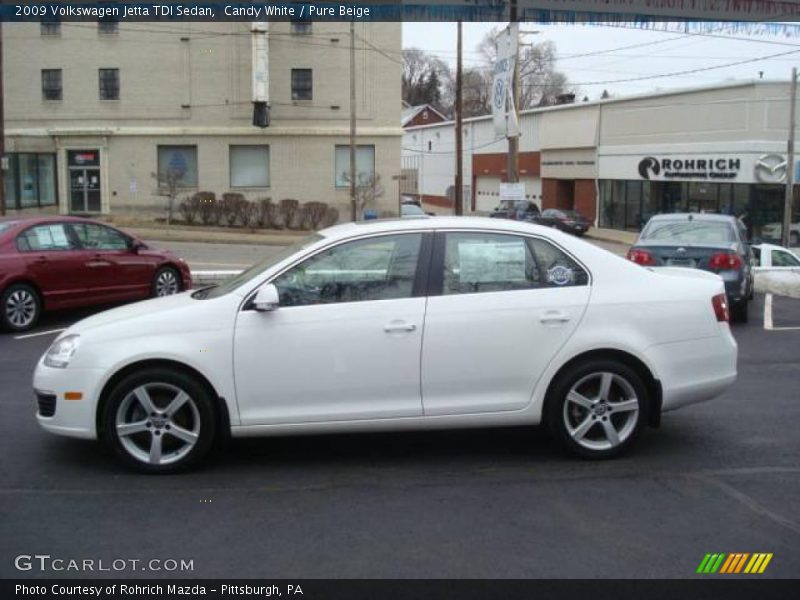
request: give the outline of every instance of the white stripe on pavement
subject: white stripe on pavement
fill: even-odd
[[[800,327],[796,326],[784,327],[775,327],[773,321],[773,295],[769,293],[765,295],[764,318],[764,329],[770,331],[793,331],[800,330]]]
[[[57,329],[40,332],[29,334],[14,336],[14,339],[18,340],[36,337],[40,336],[49,335],[62,332],[66,330],[66,328],[60,328],[62,329]]]

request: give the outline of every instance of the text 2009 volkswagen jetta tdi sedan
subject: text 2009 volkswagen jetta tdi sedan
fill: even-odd
[[[60,335],[40,361],[34,376],[39,422],[48,432],[104,440],[124,462],[147,471],[169,471],[198,462],[222,435],[238,436],[533,424],[545,422],[568,450],[585,457],[608,458],[630,447],[644,426],[658,424],[661,412],[715,397],[735,380],[737,347],[729,329],[723,282],[717,275],[694,270],[666,269],[656,273],[556,230],[514,221],[449,217],[339,225],[314,235],[218,286],[121,307],[83,320]]]

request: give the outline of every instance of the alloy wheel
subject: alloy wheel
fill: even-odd
[[[179,461],[191,452],[199,439],[201,422],[200,414],[195,400],[179,387],[168,383],[156,382],[142,385],[129,392],[120,404],[116,414],[115,425],[119,441],[127,453],[138,461],[152,465],[167,465]]]
[[[165,269],[158,274],[155,284],[156,296],[161,297],[176,294],[180,288],[175,272],[169,269]]]
[[[578,445],[590,450],[610,450],[624,443],[635,431],[639,415],[639,402],[634,387],[620,374],[608,372],[595,372],[581,378],[570,388],[563,406],[563,419],[568,434]]]
[[[16,328],[22,329],[31,325],[35,318],[36,314],[36,303],[37,301],[32,292],[25,289],[17,289],[10,294],[7,299],[5,308],[7,321]]]

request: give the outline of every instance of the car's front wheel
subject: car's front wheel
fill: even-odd
[[[180,276],[176,269],[169,267],[161,267],[156,273],[153,280],[152,289],[152,297],[161,297],[175,294],[181,291],[182,288]]]
[[[9,286],[2,294],[2,314],[0,314],[0,321],[5,329],[16,332],[24,331],[33,327],[38,320],[41,313],[41,300],[35,289],[26,284],[19,283]]]
[[[102,438],[127,465],[141,471],[160,473],[181,470],[194,465],[207,455],[217,434],[215,412],[211,394],[201,382],[189,374],[164,368],[148,368],[126,376],[112,390],[104,407],[102,417]]]
[[[566,450],[581,457],[596,459],[609,458],[624,452],[633,444],[647,420],[649,401],[647,389],[640,376],[629,366],[614,360],[592,360],[577,365],[561,375],[555,383],[548,397],[546,419],[551,430]]]

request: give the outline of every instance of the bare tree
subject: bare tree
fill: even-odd
[[[555,44],[551,41],[546,41],[522,47],[520,53],[520,109],[525,109],[556,104],[558,96],[568,93],[576,93],[576,88],[569,85],[566,75],[556,69],[557,51]],[[492,67],[497,57],[497,49],[496,40],[500,33],[499,28],[495,27],[486,34],[479,45],[478,50],[484,58],[485,65],[480,68],[484,86],[490,88],[492,83]],[[484,92],[487,98],[484,115],[491,111],[490,98],[490,89]]]
[[[355,199],[357,215],[362,215],[364,210],[369,207],[373,206],[376,200],[384,195],[385,189],[381,181],[381,176],[376,173],[359,173],[356,177],[357,182]],[[350,173],[343,173],[343,178],[349,185],[350,179]]]
[[[180,188],[180,184],[184,175],[184,171],[170,167],[161,173],[151,173],[151,175],[157,182],[157,195],[167,198],[167,225],[171,224],[175,201],[178,195]]]
[[[418,48],[411,48],[403,50],[402,96],[404,100],[413,106],[429,104],[447,114],[452,104],[453,76],[448,64],[444,61]]]

